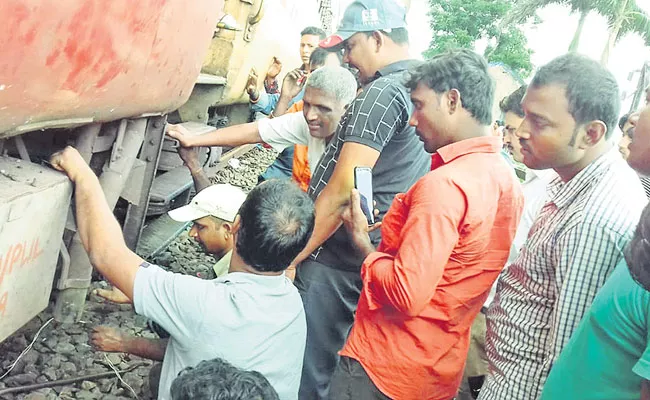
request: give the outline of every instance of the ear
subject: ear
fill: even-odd
[[[229,222],[223,222],[222,224],[222,228],[228,233],[233,233],[234,221],[233,223]]]
[[[375,51],[377,51],[383,46],[385,42],[385,38],[384,37],[380,31],[374,31],[372,35],[373,40],[374,38],[375,46]]]
[[[462,106],[461,100],[461,96],[460,92],[456,89],[451,89],[446,93],[447,103],[448,109],[450,114],[457,112]]]
[[[240,227],[240,225],[241,219],[239,215],[237,215],[234,221],[231,226],[231,232],[234,234],[236,234]]]
[[[583,137],[582,142],[585,147],[592,147],[599,143],[605,137],[607,130],[606,124],[601,121],[596,120],[588,123],[584,127],[585,131],[585,135]]]

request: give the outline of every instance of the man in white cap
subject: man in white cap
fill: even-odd
[[[206,253],[212,254],[220,260],[213,267],[217,277],[225,275],[228,271],[233,249],[233,225],[239,209],[246,197],[245,193],[240,189],[234,186],[226,184],[216,184],[208,187],[199,192],[189,204],[169,212],[169,216],[173,219],[180,222],[188,222],[193,221],[193,225],[188,235],[196,240]]]
[[[297,400],[306,336],[305,314],[299,293],[283,272],[306,243],[314,227],[314,206],[310,198],[295,185],[287,181],[272,180],[259,185],[248,194],[232,224],[234,246],[228,274],[214,280],[205,280],[190,276],[171,273],[148,263],[131,251],[125,244],[120,227],[107,204],[97,177],[75,148],[69,147],[51,157],[51,166],[66,173],[75,186],[76,221],[79,234],[93,266],[132,301],[137,313],[153,320],[171,335],[167,341],[154,344],[147,339],[133,342],[129,352],[148,358],[163,361],[158,399],[169,400],[171,383],[183,368],[197,365],[200,361],[219,357],[242,369],[258,371],[266,377],[282,399]],[[195,211],[206,207],[197,201],[190,206]]]

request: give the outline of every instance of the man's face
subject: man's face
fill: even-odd
[[[503,140],[506,147],[514,160],[518,162],[523,162],[523,156],[521,152],[521,145],[519,139],[516,135],[516,132],[519,128],[524,118],[521,117],[513,112],[506,112],[504,119],[504,126],[503,130],[504,134]]]
[[[416,128],[417,135],[424,144],[425,150],[430,153],[434,153],[440,148],[453,142],[453,138],[450,132],[449,113],[445,111],[446,106],[442,98],[445,95],[440,95],[424,84],[420,83],[411,93],[411,100],[414,105],[414,110],[409,121],[410,125]]]
[[[629,117],[622,129],[623,134],[620,140],[618,145],[619,147],[619,151],[624,159],[628,160],[627,159],[629,155],[629,146],[632,140],[633,131],[633,126]]]
[[[584,151],[578,144],[583,140],[585,133],[584,127],[578,127],[570,112],[564,86],[553,84],[548,86],[536,87],[529,87],[522,101],[525,117],[516,133],[521,145],[521,152],[524,164],[533,169],[540,169],[569,167],[575,164],[582,158]]]
[[[332,95],[319,89],[307,87],[303,99],[304,104],[303,113],[309,127],[310,135],[317,138],[327,138],[334,134],[337,128],[339,122],[346,110],[344,105],[340,104]]]
[[[318,45],[321,38],[317,35],[302,35],[300,43],[300,54],[303,65],[308,66],[311,54]]]
[[[629,146],[629,155],[627,159],[628,164],[639,173],[650,177],[650,105],[646,105],[638,117],[631,142]]]
[[[343,61],[359,71],[359,78],[361,82],[365,83],[375,76],[378,69],[376,66],[377,59],[376,46],[376,41],[373,36],[369,36],[364,33],[356,33],[344,42],[344,56]]]
[[[189,234],[189,236],[195,239],[204,250],[207,253],[222,256],[232,248],[232,243],[228,240],[229,234],[223,223],[214,218],[208,216],[195,220]]]

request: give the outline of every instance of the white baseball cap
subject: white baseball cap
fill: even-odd
[[[197,193],[190,203],[182,207],[169,211],[169,216],[174,220],[181,222],[190,222],[208,216],[212,216],[230,222],[234,222],[236,216],[242,203],[243,203],[247,196],[240,188],[227,184],[217,184],[208,187]]]

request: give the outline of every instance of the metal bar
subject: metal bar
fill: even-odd
[[[144,182],[140,195],[140,200],[137,205],[129,204],[123,227],[123,231],[126,244],[131,249],[135,251],[141,236],[147,213],[148,206],[151,188],[156,175],[157,170],[164,138],[164,133],[166,116],[162,117],[158,117],[150,118],[145,136],[145,140],[138,159],[146,162],[144,177]]]
[[[92,157],[94,144],[102,128],[102,124],[97,123],[86,126],[79,129],[79,133],[75,143],[75,147],[79,152],[87,163],[89,163]]]
[[[79,321],[81,318],[86,299],[87,289],[90,285],[92,272],[92,266],[77,232],[73,238],[69,249],[70,259],[70,267],[68,276],[60,283],[67,288],[59,292],[54,309],[54,316],[57,322],[69,323]],[[114,152],[115,157],[107,162],[99,180],[110,209],[114,208],[127,180],[128,176],[142,144],[146,129],[146,119],[128,120],[123,138],[115,146],[120,146],[121,150]]]
[[[68,385],[82,381],[93,381],[95,380],[113,377],[117,377],[115,371],[109,371],[105,372],[65,379],[54,381],[33,384],[8,388],[0,390],[0,396],[7,395],[13,393],[29,392],[41,389]],[[148,366],[148,364],[144,362],[139,363],[117,372],[122,375],[141,367]]]
[[[22,160],[29,162],[31,162],[28,152],[23,139],[22,136],[16,136],[14,139],[15,144],[19,154]]]

